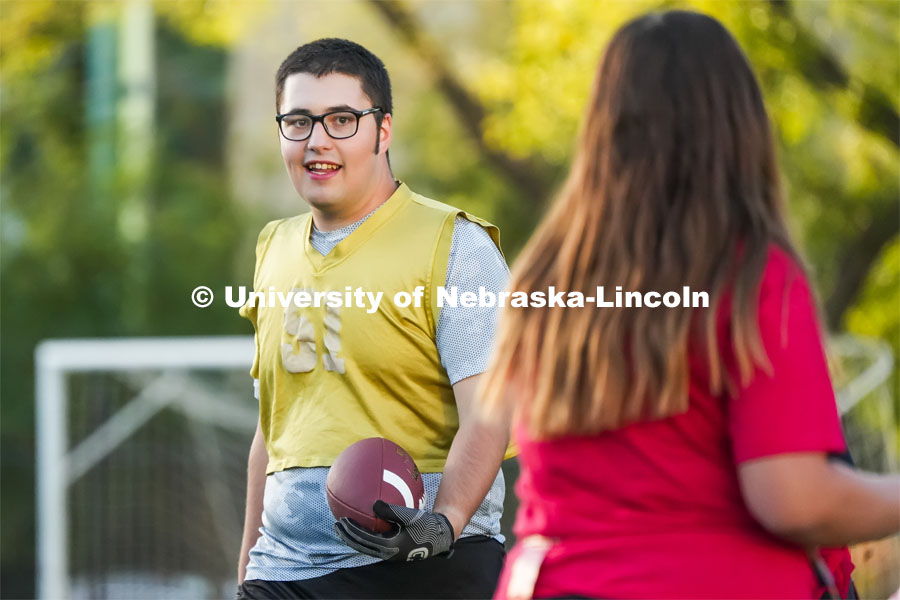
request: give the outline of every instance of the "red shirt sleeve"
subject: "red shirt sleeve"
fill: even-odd
[[[761,339],[772,367],[771,374],[758,367],[751,381],[730,404],[729,425],[736,463],[770,455],[798,452],[842,452],[845,448],[835,396],[828,370],[812,295],[803,273],[788,255],[779,249],[773,249],[761,280],[758,316]]]

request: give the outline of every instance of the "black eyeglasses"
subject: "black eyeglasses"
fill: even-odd
[[[320,122],[329,136],[335,139],[345,139],[357,134],[360,118],[370,113],[383,112],[379,106],[361,111],[356,111],[348,109],[326,113],[319,115],[313,115],[292,113],[280,114],[275,117],[282,135],[287,139],[293,141],[304,141],[311,135],[315,122]]]

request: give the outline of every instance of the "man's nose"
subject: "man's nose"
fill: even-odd
[[[307,146],[309,149],[326,148],[330,146],[331,141],[331,137],[328,135],[322,122],[314,122],[308,139],[307,140]]]

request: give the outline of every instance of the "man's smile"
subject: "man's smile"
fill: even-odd
[[[341,165],[328,161],[316,160],[305,162],[304,167],[311,177],[313,179],[321,180],[322,179],[327,179],[334,176],[342,167]]]

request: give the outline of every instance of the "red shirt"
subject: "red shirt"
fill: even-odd
[[[514,430],[520,451],[521,474],[516,489],[521,501],[515,527],[516,536],[542,535],[557,540],[543,561],[534,590],[534,597],[575,595],[597,598],[817,598],[823,593],[802,548],[768,534],[749,513],[740,492],[736,468],[741,462],[760,457],[791,452],[842,452],[845,446],[812,299],[805,277],[785,252],[773,246],[761,282],[759,308],[760,335],[773,367],[772,377],[759,370],[736,398],[710,394],[708,370],[702,356],[690,357],[690,407],[685,413],[661,420],[640,423],[594,436],[535,441],[529,438],[521,424]],[[846,548],[822,551],[842,592],[846,592],[852,567]],[[720,310],[718,329],[720,349],[731,348],[728,310]],[[510,570],[522,547],[511,550],[495,597],[505,599]]]

